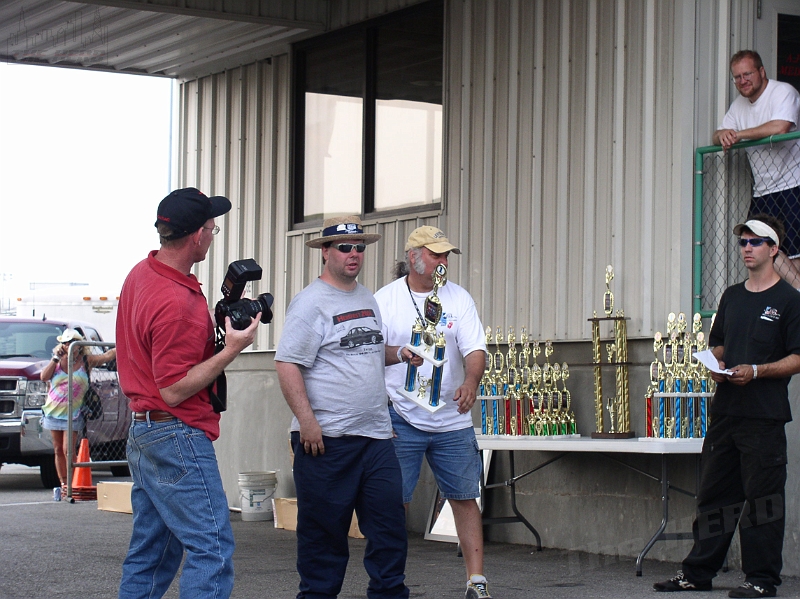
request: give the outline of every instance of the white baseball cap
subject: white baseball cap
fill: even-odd
[[[772,227],[761,221],[757,220],[749,220],[744,223],[737,224],[733,229],[733,233],[739,237],[745,230],[749,230],[752,233],[761,237],[770,239],[774,242],[776,246],[780,246],[778,235]]]

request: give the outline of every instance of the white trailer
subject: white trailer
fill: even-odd
[[[119,294],[110,295],[96,294],[85,291],[81,292],[52,294],[40,292],[25,296],[16,298],[16,316],[26,318],[69,320],[77,320],[92,323],[104,339],[108,341],[115,341],[115,333],[116,319]]]

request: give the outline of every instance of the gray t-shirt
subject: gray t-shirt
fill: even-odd
[[[311,407],[324,435],[334,437],[351,435],[382,439],[391,438],[392,432],[384,380],[385,355],[380,312],[371,292],[359,283],[354,291],[341,291],[317,278],[293,299],[287,310],[286,320],[276,354],[275,360],[299,365],[305,384]],[[299,422],[293,417],[291,431],[299,431]]]

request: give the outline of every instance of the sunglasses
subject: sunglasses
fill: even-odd
[[[339,251],[347,254],[351,252],[354,247],[357,253],[363,253],[366,248],[366,244],[361,243],[359,244],[349,244],[344,243],[332,245]]]
[[[767,242],[768,243],[773,240],[766,238],[755,237],[750,239],[740,238],[738,241],[739,246],[746,247],[748,244],[754,247],[760,247],[763,243]]]

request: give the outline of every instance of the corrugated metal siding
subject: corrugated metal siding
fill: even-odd
[[[366,229],[383,234],[383,240],[370,248],[360,282],[375,290],[389,281],[391,264],[401,255],[407,233],[420,224],[438,224],[466,253],[451,260],[451,277],[471,290],[486,326],[527,326],[536,337],[568,340],[589,339],[588,317],[601,308],[605,265],[614,265],[616,307],[626,310],[630,336],[649,336],[664,323],[667,312],[690,305],[690,270],[692,125],[686,119],[693,106],[692,81],[693,51],[679,51],[687,36],[694,42],[695,4],[670,0],[504,1],[454,0],[446,2],[445,94],[446,98],[445,212],[369,221]],[[282,57],[182,84],[181,181],[217,193],[228,192],[235,206],[200,273],[213,301],[229,261],[253,255],[265,270],[263,282],[253,292],[271,291],[276,297],[276,323],[260,332],[257,349],[273,348],[282,326],[282,316],[290,299],[322,270],[319,252],[306,249],[303,242],[318,231],[289,231],[289,58]],[[371,2],[332,4],[332,28],[373,14]],[[378,10],[401,6],[388,2]]]
[[[692,141],[673,137],[676,115],[683,114],[682,106],[673,106],[673,73],[684,66],[676,65],[671,46],[680,33],[676,13],[682,4],[664,0],[599,0],[583,2],[489,2],[467,0],[448,2],[449,156],[446,211],[440,223],[468,252],[453,260],[454,277],[472,291],[486,325],[527,325],[538,337],[560,339],[587,339],[590,333],[586,320],[601,305],[605,265],[612,264],[617,272],[613,285],[618,307],[631,317],[630,335],[649,335],[681,301],[681,253],[691,251],[691,245],[681,246],[681,213],[675,206],[690,206],[690,197],[682,198],[673,187],[675,169],[686,168],[673,159],[681,143],[690,154]]]
[[[288,56],[276,58],[181,84],[181,141],[178,176],[181,186],[195,185],[208,194],[224,194],[232,200],[233,208],[229,214],[217,220],[222,230],[211,247],[207,260],[199,265],[197,274],[212,305],[222,296],[219,289],[230,261],[253,257],[263,268],[262,280],[253,284],[250,297],[268,291],[276,297],[276,320],[280,323],[285,309],[284,278],[287,180],[288,68]],[[275,347],[276,327],[261,327],[254,349]]]

